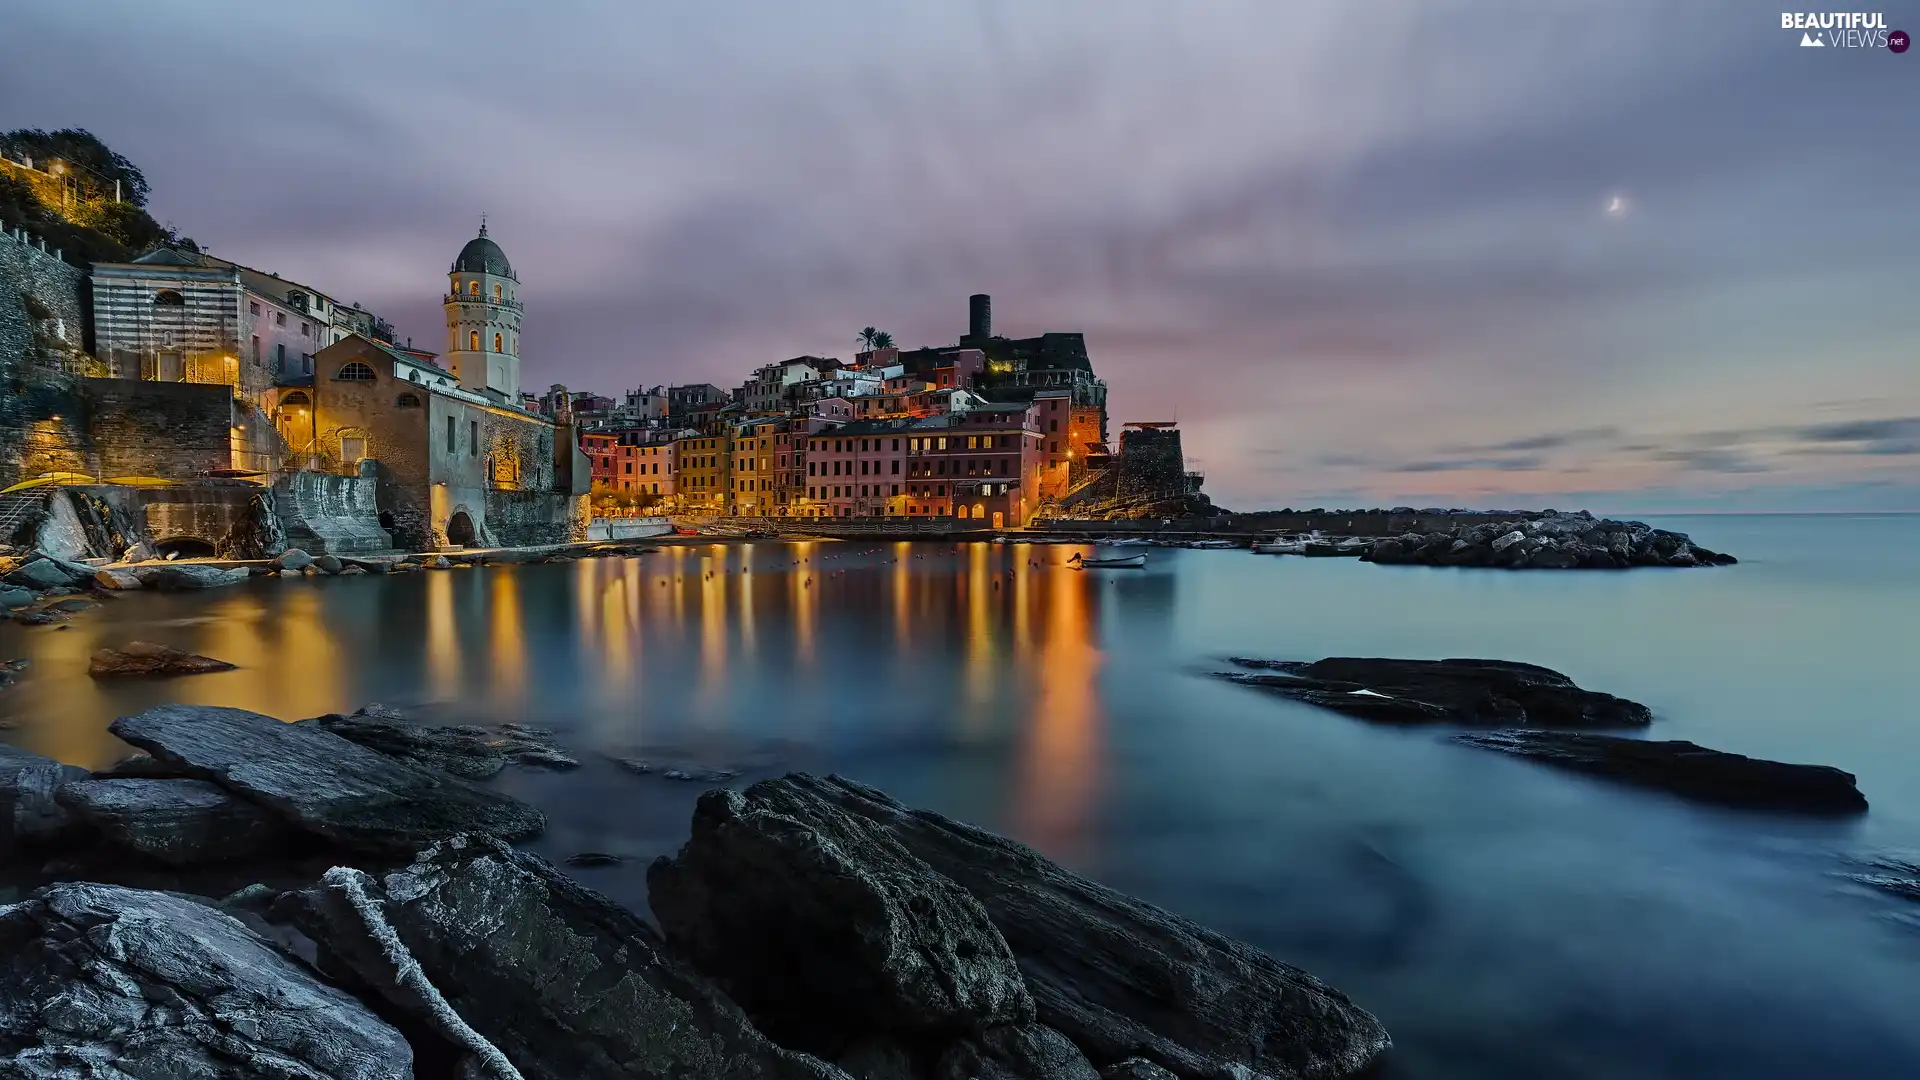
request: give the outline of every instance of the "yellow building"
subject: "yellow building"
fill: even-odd
[[[780,458],[783,452],[780,436],[789,425],[785,419],[762,419],[741,424],[736,428],[731,448],[732,470],[727,490],[730,497],[729,513],[747,516],[772,516],[776,511],[778,490],[784,471]]]
[[[680,505],[683,510],[719,514],[727,511],[731,471],[731,438],[727,436],[703,435],[676,440],[673,446],[673,457],[679,471],[674,479]]]

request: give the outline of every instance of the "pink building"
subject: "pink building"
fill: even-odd
[[[852,423],[812,434],[807,438],[805,492],[799,511],[807,517],[865,517],[904,516],[906,512],[906,473],[908,429],[902,422],[876,422]]]
[[[1035,404],[984,404],[964,414],[920,421],[907,438],[907,516],[946,516],[991,523],[993,528],[1022,527],[1034,516],[1048,457]]]

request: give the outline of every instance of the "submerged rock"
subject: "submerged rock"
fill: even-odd
[[[1568,513],[1547,511],[1494,524],[1454,525],[1450,530],[1377,539],[1368,544],[1362,558],[1376,563],[1519,569],[1622,569],[1630,567],[1695,567],[1737,564],[1735,557],[1694,545],[1686,534],[1657,529],[1640,522],[1597,519],[1589,512]]]
[[[1184,1077],[1284,1080],[1345,1076],[1367,1066],[1390,1042],[1379,1021],[1330,986],[1247,945],[1072,874],[1020,844],[927,811],[913,811],[881,793],[843,778],[796,774],[754,785],[744,796],[748,805],[791,819],[837,843],[855,843],[873,828],[978,900],[1012,952],[1036,1006],[1037,1021],[1067,1037],[1095,1066],[1142,1056]]]
[[[94,576],[95,567],[38,553],[32,558],[4,576],[3,580],[7,583],[21,588],[40,591],[87,582]]]
[[[1359,718],[1392,723],[1450,723],[1477,726],[1576,727],[1644,727],[1652,722],[1652,710],[1638,703],[1601,692],[1582,689],[1563,673],[1531,664],[1483,659],[1408,660],[1404,659],[1335,657],[1309,663],[1234,658],[1234,663],[1257,671],[1219,673],[1223,678],[1288,696]]]
[[[12,686],[29,666],[31,662],[26,659],[0,661],[0,691]]]
[[[1920,864],[1899,859],[1881,858],[1868,861],[1864,870],[1847,875],[1856,881],[1895,896],[1914,901],[1920,901]]]
[[[853,815],[824,813],[783,786],[762,784],[745,794],[720,789],[700,797],[690,838],[675,857],[658,859],[648,871],[649,901],[670,943],[707,973],[718,977],[761,1027],[788,1045],[833,1055],[860,1033],[955,1034],[1032,1021],[1035,1009],[1012,954],[978,900],[909,852],[880,826]]]
[[[179,705],[159,707],[114,721],[109,731],[159,759],[263,805],[297,827],[348,849],[384,853],[410,853],[454,834],[472,831],[511,840],[528,838],[544,830],[545,819],[537,809],[505,795],[475,787],[455,777],[408,765],[309,724],[291,724],[240,709]]]
[[[93,827],[110,843],[133,853],[178,867],[259,857],[271,853],[287,840],[287,831],[269,812],[210,783],[188,779],[112,779],[88,779],[67,784],[57,795],[60,803]]]
[[[1564,769],[1618,780],[1638,786],[1658,789],[1692,799],[1734,807],[1823,814],[1864,812],[1868,805],[1851,774],[1832,767],[1782,763],[1709,749],[1686,741],[1650,741],[1606,735],[1528,730],[1513,730],[1457,735],[1456,742],[1519,756]]]
[[[234,670],[236,666],[228,662],[149,642],[135,641],[117,649],[98,649],[89,657],[89,674],[95,677],[155,676],[184,675]]]
[[[468,779],[484,779],[495,775],[505,766],[510,749],[477,728],[425,726],[411,722],[402,715],[379,705],[369,705],[350,715],[330,714],[302,721],[387,756],[412,764],[442,771]]]
[[[353,879],[402,947],[467,1026],[501,1052],[527,1080],[734,1080],[847,1080],[843,1072],[816,1059],[778,1047],[761,1035],[733,1002],[667,952],[655,930],[637,916],[571,881],[542,860],[482,837],[447,840],[422,853],[410,866],[378,881],[355,874]],[[358,918],[342,927],[338,903],[303,903],[302,929],[331,950],[348,934],[365,935]]]
[[[356,1000],[322,983],[227,914],[179,896],[92,884],[62,884],[43,889],[25,902],[0,909],[0,1050],[0,1075],[23,1078],[222,1078],[226,1080],[412,1080],[412,1050],[398,1032]]]

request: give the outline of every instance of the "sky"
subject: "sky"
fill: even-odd
[[[150,210],[219,254],[379,311],[422,347],[444,348],[443,274],[484,213],[521,279],[523,384],[619,392],[675,381],[737,385],[755,366],[800,354],[851,357],[860,326],[888,329],[903,346],[950,344],[964,331],[969,293],[992,293],[998,333],[1084,332],[1115,423],[1175,419],[1216,503],[1239,509],[1347,505],[1589,507],[1602,512],[1920,510],[1920,139],[1920,51],[1803,46],[1774,8],[1747,0],[1249,0],[878,0],[465,3],[14,0],[0,24],[0,127],[87,127],[142,167],[154,187]],[[1887,27],[1920,30],[1920,0],[1883,12]]]

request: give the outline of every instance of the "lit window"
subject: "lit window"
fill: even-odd
[[[503,351],[503,335],[496,333],[493,340],[493,351],[499,353]]]
[[[476,331],[470,331],[468,351],[479,351],[480,347],[480,334]]]
[[[344,365],[336,375],[336,379],[343,381],[375,381],[376,376],[372,368],[365,364],[357,361]]]
[[[480,283],[476,280],[469,282],[469,296],[480,296]]]
[[[493,298],[495,302],[501,301],[503,297],[502,285],[496,283],[493,287]]]

